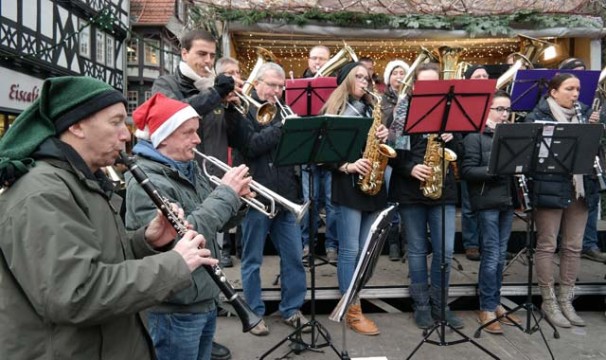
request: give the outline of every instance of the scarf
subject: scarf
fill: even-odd
[[[139,140],[133,149],[133,154],[135,154],[160,163],[169,167],[175,170],[189,180],[193,184],[195,184],[195,172],[194,161],[185,161],[187,162],[176,161],[167,157],[154,148],[151,142],[144,140]]]
[[[190,79],[194,81],[194,85],[199,91],[204,90],[209,88],[213,86],[215,78],[214,76],[206,77],[202,77],[195,72],[187,63],[181,61],[179,64],[179,69],[183,76]]]
[[[548,96],[547,101],[553,117],[557,122],[562,123],[577,123],[579,122],[574,109],[567,109],[562,107],[552,98]],[[583,175],[579,174],[573,174],[573,184],[575,191],[575,195],[576,199],[578,199],[585,196],[583,179]]]

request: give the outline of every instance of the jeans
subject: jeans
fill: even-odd
[[[461,192],[461,217],[462,237],[462,241],[464,249],[473,248],[480,248],[480,226],[479,228],[477,213],[471,209],[470,199],[467,182],[464,180],[460,180]]]
[[[441,265],[442,243],[442,205],[437,205],[431,206],[415,204],[416,205],[400,205],[399,210],[400,218],[402,222],[408,243],[408,261],[411,284],[427,284],[428,280],[427,257],[427,226],[429,225],[430,236],[433,252],[430,274],[429,275],[432,286],[437,287],[442,286],[440,270]],[[446,282],[443,286],[448,287],[450,269],[450,265],[453,251],[455,230],[455,205],[445,205],[445,258]]]
[[[353,278],[353,274],[362,249],[370,231],[371,226],[380,213],[380,211],[372,212],[365,212],[344,206],[338,205],[338,229],[339,249],[337,265],[337,273],[340,293],[343,294],[346,292]]]
[[[261,298],[261,283],[260,268],[262,264],[265,241],[268,233],[280,258],[280,274],[281,296],[279,309],[284,319],[291,317],[303,304],[307,288],[306,283],[306,274],[303,266],[300,227],[296,222],[295,216],[291,212],[284,210],[280,210],[274,219],[270,219],[259,211],[250,208],[242,223],[242,245],[241,274],[244,294],[247,302],[255,313],[260,316],[265,315],[265,305]]]
[[[313,186],[314,194],[313,199],[314,203],[314,207],[313,211],[316,219],[313,223],[315,227],[313,230],[316,236],[320,221],[319,211],[324,204],[326,214],[325,249],[337,249],[337,217],[336,210],[331,201],[331,184],[332,180],[331,171],[312,165],[314,174],[313,179]],[[302,241],[304,246],[308,246],[310,230],[309,227],[309,218],[310,210],[303,218],[301,223]],[[305,201],[309,200],[310,189],[309,184],[310,171],[302,170],[302,184],[303,196]]]
[[[507,247],[511,232],[514,210],[512,208],[505,210],[498,210],[494,209],[477,211],[477,213],[482,235],[480,239],[482,248],[479,273],[478,277],[479,287],[480,310],[494,312],[500,303],[500,291],[502,283],[502,275],[506,257]]]
[[[206,313],[163,313],[147,312],[148,324],[148,329],[153,342],[158,360],[211,360],[212,342],[216,327],[217,311],[215,309]]]
[[[600,194],[598,193],[589,196],[586,201],[588,206],[588,217],[587,222],[584,233],[582,247],[582,251],[585,252],[592,250],[597,250],[601,251],[598,245],[598,232],[597,230],[598,212],[600,198]]]

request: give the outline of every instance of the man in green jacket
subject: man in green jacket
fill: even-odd
[[[191,284],[191,272],[203,264],[212,265],[218,261],[208,258],[210,251],[197,248],[205,244],[202,236],[190,231],[177,244],[171,244],[176,233],[168,221],[157,213],[149,223],[131,233],[126,233],[118,212],[121,200],[114,195],[111,183],[100,169],[113,163],[129,137],[126,121],[125,99],[122,94],[101,81],[85,77],[57,77],[45,81],[38,99],[22,113],[0,141],[0,182],[6,189],[0,197],[0,331],[0,359],[100,359],[125,360],[154,358],[154,350],[138,312],[162,301]]]
[[[193,149],[200,144],[198,128],[201,121],[196,111],[189,105],[157,93],[133,112],[133,120],[138,129],[135,134],[140,139],[133,149],[138,164],[162,195],[181,206],[189,223],[207,239],[206,245],[214,257],[220,254],[215,233],[231,228],[242,219],[246,212],[239,197],[250,194],[248,168],[242,165],[226,172],[218,186],[212,191],[208,178],[202,174],[194,157]],[[219,290],[207,272],[201,269],[192,273],[192,285],[161,304],[147,311],[148,326],[159,360],[211,360],[212,337],[215,333]],[[135,179],[127,173],[126,223],[127,229],[135,229],[146,223],[154,216],[155,206]]]

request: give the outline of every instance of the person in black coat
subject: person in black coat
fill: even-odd
[[[583,236],[588,216],[587,199],[598,191],[594,181],[589,181],[588,176],[577,174],[564,175],[556,174],[542,174],[533,176],[531,195],[535,214],[537,236],[536,255],[536,267],[537,279],[543,300],[542,308],[549,320],[559,327],[584,326],[585,322],[576,313],[572,305],[573,291],[580,266],[580,257]],[[576,76],[570,73],[562,73],[553,77],[549,83],[546,97],[541,99],[537,106],[526,118],[526,122],[542,121],[546,120],[561,123],[584,123],[597,120],[598,114],[593,112],[589,107],[579,102],[580,82]],[[554,264],[553,260],[557,245],[557,240],[560,233],[562,234],[559,252],[560,260],[560,285],[556,299],[554,288]]]
[[[478,277],[480,306],[479,322],[483,325],[499,317],[501,323],[513,325],[512,320],[519,324],[520,320],[512,314],[504,318],[505,309],[500,305],[500,291],[507,248],[512,226],[514,208],[513,203],[513,178],[509,175],[502,176],[488,174],[488,167],[492,146],[493,135],[496,124],[506,123],[511,112],[511,98],[506,92],[501,90],[496,93],[492,101],[485,128],[483,133],[469,133],[464,140],[464,157],[462,163],[462,177],[467,180],[471,208],[477,215],[480,230],[482,234],[480,241],[482,250]],[[483,329],[487,332],[497,334],[503,333],[500,323],[496,321]]]

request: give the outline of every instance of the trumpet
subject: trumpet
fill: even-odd
[[[297,117],[298,115],[294,113],[292,109],[287,105],[286,104],[282,104],[278,97],[279,96],[274,95],[275,102],[278,106],[280,109],[280,113],[282,117],[282,123],[284,123],[287,118]]]
[[[277,215],[276,202],[294,214],[296,218],[296,222],[299,223],[307,212],[309,208],[310,203],[309,201],[301,205],[292,202],[253,180],[250,184],[250,189],[259,194],[268,200],[270,204],[267,206],[258,200],[253,198],[240,197],[242,198],[240,199],[258,211],[266,215],[271,219]],[[205,154],[193,148],[194,153],[203,158],[203,164],[202,166],[204,173],[212,183],[218,185],[222,182],[218,177],[210,174],[207,169],[206,162],[209,162],[218,168],[227,172],[232,168],[223,162],[214,157]]]

